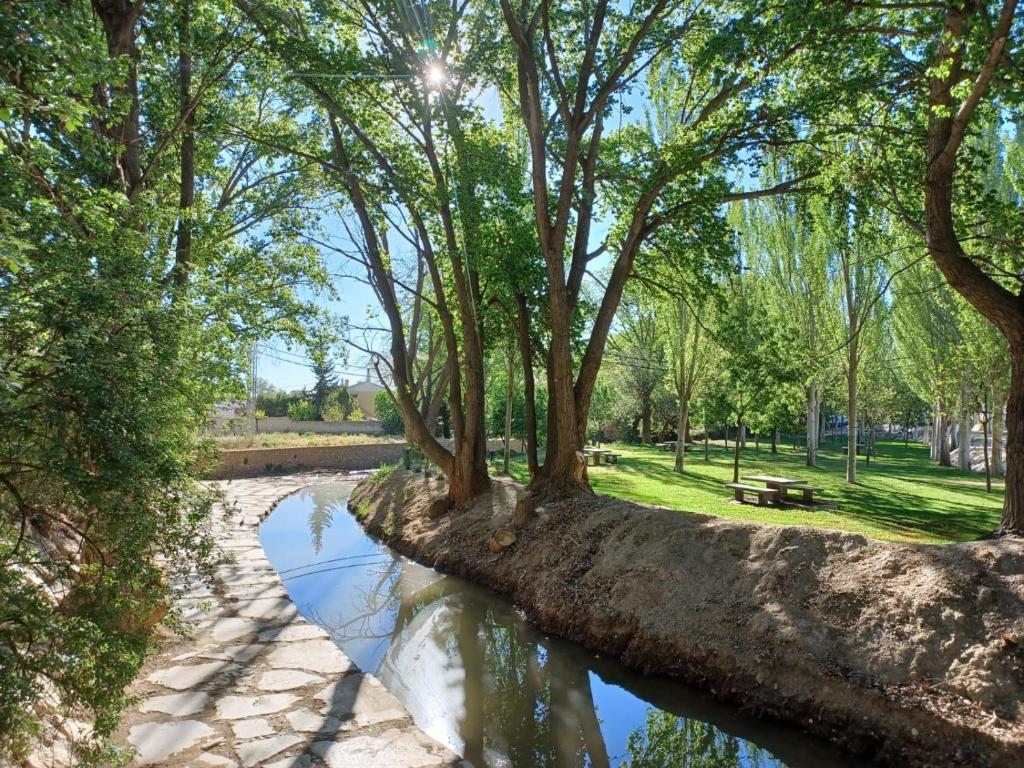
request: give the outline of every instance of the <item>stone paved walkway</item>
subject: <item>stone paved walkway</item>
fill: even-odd
[[[182,607],[195,628],[190,638],[174,638],[146,664],[132,691],[140,703],[123,718],[120,736],[138,750],[135,764],[160,766],[302,768],[325,764],[331,768],[431,768],[465,764],[453,753],[418,729],[403,706],[373,676],[360,672],[320,628],[301,618],[260,545],[257,526],[282,498],[310,484],[338,479],[343,475],[318,473],[219,482],[227,497],[228,519],[214,524],[223,547],[235,562],[219,566],[213,587],[202,584],[190,585]]]

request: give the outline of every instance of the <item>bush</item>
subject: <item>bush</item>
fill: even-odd
[[[312,403],[307,399],[303,399],[289,405],[287,409],[287,415],[293,421],[312,421],[317,419],[317,413]]]
[[[374,396],[374,407],[378,418],[381,422],[383,435],[399,435],[404,434],[404,424],[400,414],[389,393],[385,390],[380,390]]]
[[[346,415],[342,407],[337,404],[331,404],[325,408],[321,415],[323,421],[335,423],[346,421]]]

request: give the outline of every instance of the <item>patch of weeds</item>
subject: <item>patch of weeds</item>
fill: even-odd
[[[393,473],[399,469],[399,464],[392,464],[385,461],[371,478],[370,482],[375,485],[382,482]]]
[[[389,538],[393,537],[396,531],[396,525],[394,512],[388,514],[386,522],[381,527],[381,532],[385,538]]]
[[[369,508],[369,504],[365,502],[360,502],[355,504],[352,510],[352,512],[358,521],[365,521],[369,515],[370,510]]]

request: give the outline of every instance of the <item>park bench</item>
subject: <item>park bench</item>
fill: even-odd
[[[743,502],[745,493],[757,494],[758,499],[757,506],[765,506],[769,500],[773,500],[780,494],[778,489],[756,486],[740,483],[731,483],[725,483],[725,486],[734,490],[735,497],[736,501]]]

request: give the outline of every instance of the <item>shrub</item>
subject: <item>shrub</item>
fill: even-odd
[[[289,418],[293,421],[311,421],[317,419],[317,414],[313,405],[308,399],[302,399],[288,406],[287,411]]]
[[[380,390],[374,396],[374,406],[377,416],[381,423],[383,435],[397,435],[404,434],[404,424],[401,416],[389,393],[385,390]]]

